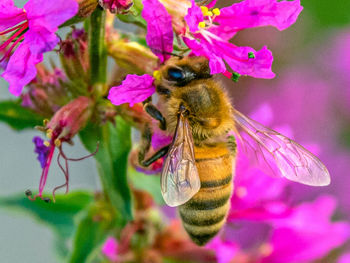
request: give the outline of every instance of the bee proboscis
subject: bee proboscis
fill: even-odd
[[[180,58],[172,57],[160,69],[160,78],[155,82],[157,94],[159,95],[159,109],[149,102],[145,102],[145,109],[149,114],[160,122],[160,126],[168,133],[173,135],[173,140],[171,144],[161,149],[150,158],[144,161],[145,152],[139,151],[139,162],[145,166],[166,155],[161,175],[161,189],[165,202],[170,206],[177,206],[184,228],[195,243],[199,245],[204,245],[217,234],[224,224],[230,207],[230,198],[232,194],[236,154],[236,141],[228,141],[229,133],[233,131],[236,139],[243,144],[246,149],[253,150],[253,154],[270,173],[304,184],[318,186],[329,185],[330,177],[326,168],[318,158],[294,141],[278,133],[247,117],[233,108],[228,97],[219,81],[211,75],[207,59],[203,57],[188,57]]]

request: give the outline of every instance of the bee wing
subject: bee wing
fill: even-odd
[[[192,133],[187,119],[181,114],[180,114],[172,144],[164,163],[161,175],[161,189],[163,197],[167,205],[174,207],[183,204],[199,191],[200,187],[200,180],[195,162]]]
[[[320,160],[310,152],[294,141],[277,132],[272,130],[253,120],[247,117],[241,113],[235,110],[234,113],[234,118],[236,123],[240,129],[239,134],[237,134],[237,138],[241,141],[245,150],[247,149],[251,158],[251,151],[253,151],[253,156],[259,164],[259,166],[269,174],[281,176],[293,181],[312,186],[324,186],[330,184],[330,176],[328,170]]]

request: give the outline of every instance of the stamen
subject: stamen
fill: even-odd
[[[54,143],[56,147],[60,147],[61,145],[61,140],[59,139],[55,139]]]
[[[212,11],[215,16],[219,16],[220,14],[221,13],[219,8],[214,8]]]
[[[198,27],[201,28],[205,28],[206,25],[204,21],[200,22],[199,21]]]
[[[252,59],[255,58],[255,54],[253,52],[249,52],[248,54],[248,58]]]
[[[63,158],[69,161],[80,161],[86,159],[95,155],[96,155],[99,149],[99,142],[98,140],[95,151],[92,153],[83,157],[79,158],[68,158],[63,152],[62,147],[60,147],[60,153],[61,153]]]
[[[6,52],[2,58],[1,57],[0,62],[4,61],[4,60],[10,56],[10,54],[17,44],[24,39],[24,35],[23,35],[19,37],[11,46]],[[6,43],[5,41],[4,45]]]
[[[161,74],[159,70],[156,70],[153,72],[153,76],[156,80],[160,80],[161,76]]]
[[[32,191],[29,189],[28,188],[25,192],[25,194],[27,197],[32,196]]]
[[[53,138],[52,137],[53,131],[52,129],[48,129],[46,133],[46,137],[49,139]]]
[[[28,22],[26,22],[21,24],[20,24],[14,27],[4,31],[0,32],[0,35],[4,35],[10,32],[12,32],[21,27],[26,23]]]
[[[50,147],[50,142],[48,141],[44,141],[44,144],[46,147]]]

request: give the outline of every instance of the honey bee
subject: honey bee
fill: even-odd
[[[144,161],[145,153],[149,148],[149,144],[143,147],[139,154],[139,162],[146,167],[166,154],[161,175],[161,191],[166,204],[173,207],[177,207],[184,228],[192,240],[199,245],[203,245],[210,241],[225,224],[230,205],[229,201],[233,190],[233,179],[235,172],[235,162],[237,150],[236,139],[243,143],[246,147],[252,149],[260,161],[273,172],[290,180],[310,185],[327,185],[330,181],[329,173],[320,160],[294,141],[250,119],[233,108],[229,98],[217,78],[211,75],[208,60],[203,57],[171,57],[160,69],[160,77],[155,82],[157,94],[159,95],[159,108],[155,107],[150,101],[144,103],[145,110],[154,118],[160,122],[160,128],[173,135],[173,140],[171,144],[161,149],[148,159]],[[235,131],[235,139],[228,140],[229,131]],[[151,139],[149,129],[144,137]]]

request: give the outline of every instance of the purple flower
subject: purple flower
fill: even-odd
[[[238,47],[228,42],[237,32],[246,28],[253,27],[271,25],[276,27],[282,30],[294,23],[302,9],[299,0],[289,2],[285,1],[279,2],[275,0],[247,0],[222,9],[221,11],[216,8],[210,12],[207,7],[198,8],[194,0],[191,0],[192,5],[184,19],[187,23],[189,30],[183,37],[185,42],[195,55],[201,55],[206,56],[209,60],[209,65],[211,69],[211,74],[222,73],[226,72],[225,61],[233,71],[243,75],[247,75],[259,78],[272,78],[275,76],[271,69],[273,58],[271,52],[264,46],[259,52],[249,47]]]
[[[9,59],[7,66],[2,75],[3,78],[9,82],[9,89],[12,94],[19,96],[24,86],[30,82],[35,77],[36,73],[35,65],[43,60],[42,54],[53,49],[60,40],[55,34],[58,28],[58,26],[76,14],[78,10],[78,5],[76,1],[72,0],[59,0],[55,1],[35,0],[30,0],[25,4],[23,9],[15,7],[12,0],[3,0],[0,4],[0,25],[1,35],[12,33],[8,40],[0,46],[0,50],[6,50],[4,57],[2,59]],[[18,43],[18,48],[10,55]]]
[[[161,63],[168,59],[170,57],[169,53],[171,53],[173,49],[173,32],[172,28],[171,17],[168,13],[164,6],[157,0],[143,0],[144,7],[142,12],[142,16],[147,22],[147,30],[146,41],[148,45],[151,49],[153,53],[159,57]]]
[[[40,137],[36,136],[32,140],[35,145],[35,150],[34,150],[38,155],[37,159],[38,159],[39,163],[40,161],[41,168],[44,168],[46,164],[49,153],[50,148],[45,145],[43,140]]]
[[[119,105],[125,103],[130,103],[131,108],[135,104],[143,101],[152,95],[155,91],[155,87],[153,83],[154,78],[146,74],[141,76],[129,74],[120,86],[116,86],[111,88],[109,92],[108,99],[115,105]]]

